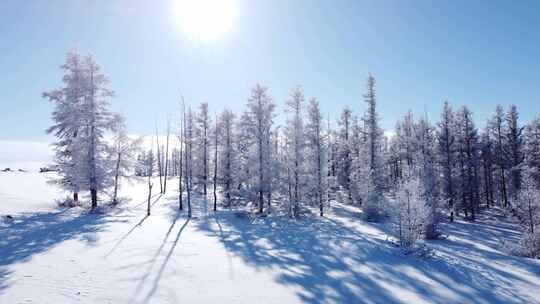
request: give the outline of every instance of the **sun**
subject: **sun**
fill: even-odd
[[[236,9],[235,0],[172,0],[174,17],[178,24],[181,30],[195,39],[208,41],[219,39],[232,30],[233,25],[236,14]]]

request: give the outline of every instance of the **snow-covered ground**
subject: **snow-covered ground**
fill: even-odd
[[[336,204],[324,219],[316,217],[293,221],[284,217],[250,218],[228,211],[213,212],[210,205],[199,199],[194,204],[194,216],[191,220],[177,210],[176,180],[170,180],[167,195],[153,195],[153,214],[145,218],[147,192],[144,181],[125,186],[121,192],[127,201],[115,209],[101,214],[88,214],[82,209],[58,209],[53,201],[64,195],[45,183],[47,174],[11,172],[0,175],[0,303],[319,303],[540,303],[540,261],[510,256],[501,251],[502,244],[518,237],[515,226],[494,212],[489,217],[482,215],[477,223],[458,222],[443,227],[449,239],[430,242],[435,255],[427,260],[404,255],[388,241],[383,224],[366,223],[359,219],[359,209]],[[13,215],[13,220],[5,219],[6,214]]]

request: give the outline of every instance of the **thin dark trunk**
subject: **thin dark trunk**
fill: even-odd
[[[168,121],[167,124],[168,124],[167,128],[166,145],[165,154],[164,159],[165,157],[165,165],[164,176],[163,193],[167,192],[166,191],[167,180],[168,174],[169,157],[168,156],[169,145],[170,129]]]
[[[507,207],[508,205],[508,201],[506,185],[505,172],[504,168],[501,164],[500,168],[501,176],[501,192],[503,203],[503,207]]]
[[[157,127],[156,128],[156,134],[157,152],[158,170],[160,185],[160,193],[163,193],[163,189],[162,172],[161,157],[159,141],[159,135]]]
[[[118,182],[119,178],[119,171],[121,159],[121,153],[118,153],[117,155],[117,159],[115,173],[114,187],[113,202],[115,205],[117,202]]]
[[[214,143],[215,146],[214,153],[214,170],[213,183],[213,187],[214,203],[213,210],[216,211],[217,209],[217,182],[218,154],[218,120],[216,115],[216,117],[215,142]]]
[[[151,204],[152,186],[153,186],[150,180],[150,176],[149,178],[149,182],[148,183],[149,189],[147,203],[147,216],[150,216],[151,212]]]
[[[178,183],[179,191],[179,210],[183,210],[183,189],[182,185],[183,171],[183,133],[183,129],[182,127],[180,138],[180,145],[179,164],[179,185]]]
[[[263,154],[262,147],[263,143],[262,134],[259,134],[259,163],[259,213],[263,213],[264,204],[263,191],[263,182],[264,178],[263,173]],[[261,128],[261,126],[258,127]]]
[[[320,216],[323,216],[323,210],[322,189],[322,180],[321,159],[321,153],[320,140],[318,128],[317,129],[317,138],[318,136],[317,143],[317,169],[318,189],[318,194],[319,206]]]
[[[90,123],[90,152],[89,150],[90,155],[89,159],[90,163],[90,181],[91,203],[91,210],[95,209],[97,206],[97,188],[96,165],[96,146],[95,123],[95,119],[94,115],[95,111],[94,92],[94,88],[93,73],[91,73],[91,81],[92,87],[91,94],[90,98],[92,115]]]

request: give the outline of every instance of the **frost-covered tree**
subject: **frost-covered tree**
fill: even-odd
[[[117,203],[117,197],[119,186],[119,179],[122,177],[128,177],[136,165],[135,155],[140,149],[143,138],[131,139],[127,134],[124,118],[119,115],[115,115],[114,122],[114,129],[113,144],[110,150],[110,156],[111,160],[114,164],[114,180],[113,203]]]
[[[219,166],[218,179],[219,183],[222,187],[225,198],[225,206],[231,206],[232,194],[237,181],[238,168],[237,153],[238,153],[237,148],[235,124],[235,116],[233,112],[229,110],[224,110],[220,116],[218,128],[219,139],[218,141],[220,154],[218,158],[220,159]]]
[[[193,187],[193,148],[195,139],[194,128],[194,119],[192,110],[188,107],[187,114],[184,108],[183,111],[183,143],[185,151],[184,152],[184,181],[186,190],[187,198],[188,212],[188,216],[191,217],[192,213],[191,202],[191,198]]]
[[[149,176],[153,175],[156,170],[156,162],[157,162],[153,149],[151,149],[145,154],[144,165],[145,168],[144,172],[144,176]]]
[[[425,225],[428,214],[425,202],[421,194],[423,191],[421,182],[415,177],[407,177],[398,187],[395,203],[393,203],[389,212],[391,217],[400,246],[408,250],[414,250],[418,243],[423,237],[425,230]]]
[[[43,93],[43,97],[54,103],[54,110],[52,114],[53,125],[47,129],[47,133],[52,134],[58,139],[54,144],[54,149],[55,155],[54,160],[55,166],[58,171],[58,178],[52,181],[65,190],[73,192],[73,201],[78,203],[79,193],[83,188],[84,182],[79,174],[81,169],[82,154],[79,149],[80,145],[78,137],[82,127],[82,121],[79,115],[79,109],[82,105],[86,90],[86,77],[82,55],[76,52],[69,52],[66,57],[66,61],[61,67],[64,73],[62,79],[63,87],[52,91]]]
[[[504,119],[504,113],[502,107],[499,105],[497,105],[495,112],[489,123],[491,129],[491,133],[493,137],[493,147],[495,155],[495,162],[498,172],[497,177],[497,181],[500,197],[500,201],[503,207],[506,207],[508,204],[507,181],[507,174],[508,164],[506,156],[505,132]]]
[[[350,143],[351,160],[350,179],[350,195],[354,204],[361,205],[367,199],[368,189],[368,180],[367,178],[369,174],[368,153],[367,134],[360,124],[358,118],[355,114],[352,119]]]
[[[262,213],[264,208],[264,194],[269,191],[268,183],[271,177],[270,174],[271,169],[269,165],[271,160],[269,152],[270,150],[271,136],[275,106],[269,94],[267,88],[257,84],[252,90],[247,102],[247,109],[242,117],[241,123],[246,135],[243,139],[245,142],[245,146],[248,157],[249,166],[252,178],[252,190],[257,193],[259,208],[259,212]]]
[[[479,182],[478,178],[479,166],[479,154],[478,133],[476,128],[472,119],[472,112],[465,106],[458,111],[456,118],[456,124],[457,148],[458,154],[457,161],[459,168],[458,176],[459,184],[458,192],[461,196],[460,205],[460,209],[464,210],[466,216],[470,213],[470,218],[474,220],[478,208],[479,198]]]
[[[441,175],[442,191],[443,197],[447,204],[450,214],[450,221],[453,221],[454,217],[454,203],[456,199],[455,184],[455,163],[456,155],[455,132],[455,122],[453,110],[447,101],[445,101],[439,124],[438,122],[437,139],[437,148],[438,162],[441,169]]]
[[[217,189],[218,169],[218,150],[219,144],[218,145],[219,130],[218,132],[219,125],[218,127],[219,122],[216,114],[215,121],[215,127],[213,131],[213,139],[214,137],[213,144],[214,153],[213,160],[213,200],[213,211],[217,211]]]
[[[78,198],[76,194],[82,189],[86,189],[90,191],[92,210],[97,206],[98,192],[112,186],[111,167],[107,156],[108,148],[107,143],[104,139],[105,132],[112,130],[113,124],[112,114],[108,109],[108,99],[113,96],[113,92],[108,88],[108,81],[91,55],[83,57],[76,53],[68,53],[66,64],[61,67],[67,72],[63,79],[65,87],[45,94],[44,96],[55,102],[56,109],[53,113],[54,124],[48,131],[55,134],[58,139],[56,146],[56,162],[59,168],[60,176],[58,182],[63,188],[74,192],[74,200]]]
[[[406,178],[413,174],[415,165],[414,160],[414,153],[415,155],[414,146],[414,118],[411,110],[404,116],[403,120],[398,122],[396,128],[396,135],[395,135],[398,147],[400,158],[400,166],[401,178]]]
[[[485,131],[481,134],[480,143],[480,157],[482,177],[482,183],[484,195],[484,199],[486,203],[486,207],[489,208],[494,202],[494,184],[493,179],[495,168],[494,160],[495,158],[493,148],[493,142],[489,125],[483,130]]]
[[[522,171],[522,167],[524,159],[523,152],[523,136],[522,134],[524,127],[519,126],[519,114],[515,105],[511,105],[508,110],[505,117],[506,123],[506,158],[508,162],[509,172],[509,194],[515,199],[519,193],[521,188]]]
[[[359,150],[353,154],[351,165],[351,172],[350,181],[351,179],[350,191],[352,202],[360,206],[367,207],[366,203],[369,197],[370,192],[370,188],[372,185],[369,179],[370,173],[371,171],[369,165],[369,156],[367,152],[368,148],[365,141],[360,144],[353,150]]]
[[[137,155],[137,158],[135,168],[135,175],[138,176],[143,177],[141,176],[146,176],[145,171],[146,152],[147,151],[143,150]]]
[[[296,218],[299,214],[301,201],[303,200],[305,182],[305,166],[304,162],[305,146],[305,139],[303,117],[303,105],[305,100],[303,90],[301,87],[297,87],[291,90],[289,99],[286,102],[286,111],[290,114],[290,118],[287,121],[285,132],[285,139],[287,142],[287,147],[286,151],[289,163],[287,164],[291,171],[291,175],[292,202],[290,202],[289,214]]]
[[[540,189],[540,114],[527,126],[524,135],[525,145],[524,150],[524,154],[526,157],[526,166],[529,171],[530,177],[535,183],[536,187]]]
[[[335,141],[336,149],[335,158],[338,184],[343,187],[347,192],[350,197],[351,173],[351,169],[352,161],[350,140],[352,119],[352,111],[347,107],[345,107],[342,112],[339,120],[337,121],[340,128]]]
[[[80,133],[78,137],[82,143],[82,149],[85,153],[84,169],[81,173],[84,177],[86,186],[90,190],[92,209],[97,208],[98,192],[111,186],[112,180],[109,172],[110,164],[107,160],[107,144],[104,138],[105,132],[111,130],[113,126],[111,113],[108,109],[109,106],[108,99],[114,95],[112,90],[108,88],[108,80],[105,75],[101,73],[100,68],[91,55],[84,58],[84,68],[87,80],[85,81],[86,87],[79,114],[83,125]]]
[[[530,173],[528,171],[523,182],[523,186],[520,191],[515,202],[515,212],[521,224],[525,230],[524,236],[520,242],[521,248],[520,252],[526,256],[540,258],[540,191]]]
[[[367,103],[368,108],[364,118],[366,138],[367,165],[369,169],[368,182],[367,197],[366,201],[362,204],[365,216],[371,220],[376,220],[380,215],[382,208],[384,185],[384,179],[382,175],[383,171],[383,161],[381,158],[381,141],[383,134],[379,126],[378,115],[376,108],[375,78],[370,74],[367,80],[367,91],[364,95],[365,102]]]
[[[185,147],[184,136],[185,136],[184,129],[185,125],[184,121],[185,117],[185,105],[182,99],[181,117],[179,127],[179,131],[177,135],[179,148],[178,149],[178,190],[179,210],[183,210],[183,190],[184,168],[185,165],[184,160]]]
[[[307,141],[307,172],[309,176],[315,178],[308,178],[307,192],[314,194],[319,210],[320,216],[323,216],[324,212],[323,207],[324,206],[325,194],[327,190],[327,161],[325,140],[324,131],[324,125],[322,116],[317,99],[313,98],[309,102],[307,112],[308,112],[305,133]]]
[[[440,218],[439,210],[439,179],[436,167],[437,160],[436,153],[435,130],[426,118],[421,118],[415,125],[415,142],[417,154],[417,175],[421,187],[420,196],[425,204],[424,211],[425,215],[423,232],[426,239],[433,239],[439,236],[438,226]]]
[[[209,114],[208,103],[200,103],[199,110],[195,119],[194,132],[195,132],[196,140],[194,144],[194,148],[195,152],[194,159],[195,160],[193,169],[199,185],[202,187],[202,193],[206,198],[209,179],[209,152],[211,141],[210,127],[212,123]]]

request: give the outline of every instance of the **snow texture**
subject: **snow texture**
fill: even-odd
[[[220,210],[215,213],[198,195],[194,201],[193,219],[177,211],[177,193],[171,190],[165,195],[154,195],[152,216],[145,218],[147,189],[144,179],[121,188],[120,197],[124,202],[114,209],[91,213],[83,208],[57,209],[53,201],[63,195],[46,185],[47,174],[14,172],[0,173],[0,303],[303,303],[540,303],[540,261],[511,256],[500,249],[505,242],[516,241],[520,237],[516,225],[509,222],[495,210],[480,214],[474,223],[457,220],[452,224],[442,224],[441,231],[449,238],[427,242],[434,255],[426,259],[404,254],[388,240],[385,224],[364,222],[358,208],[335,204],[324,217],[304,216],[296,220],[277,215],[259,218],[238,211]]]

